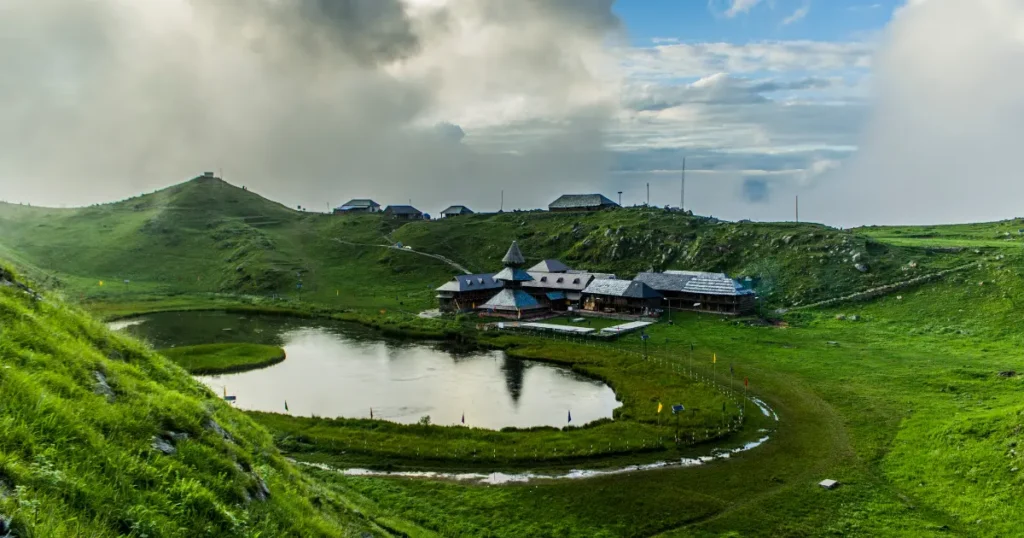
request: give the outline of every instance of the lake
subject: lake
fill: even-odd
[[[352,324],[322,320],[216,312],[157,313],[110,325],[148,341],[158,348],[224,342],[249,342],[283,346],[288,359],[267,368],[235,374],[196,377],[220,395],[225,391],[237,397],[237,408],[284,413],[286,401],[289,414],[305,416],[369,418],[371,407],[374,418],[413,424],[428,415],[434,424],[460,424],[464,413],[466,426],[496,429],[505,427],[566,426],[571,411],[573,426],[612,416],[612,411],[620,405],[609,386],[556,365],[512,358],[499,351],[456,352],[439,343],[384,338],[372,330]]]

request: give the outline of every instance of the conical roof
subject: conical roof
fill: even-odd
[[[525,264],[525,260],[520,250],[516,241],[513,241],[505,256],[503,257],[502,262],[506,267],[518,267]]]

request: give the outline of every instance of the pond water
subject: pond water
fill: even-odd
[[[156,348],[224,342],[249,342],[283,346],[288,359],[268,368],[235,374],[196,377],[219,394],[235,395],[237,408],[285,413],[285,401],[290,414],[302,416],[369,418],[371,407],[374,418],[413,424],[428,415],[434,424],[460,424],[464,413],[466,426],[499,429],[503,427],[565,426],[571,413],[573,426],[612,416],[612,410],[620,405],[609,386],[562,367],[507,357],[500,351],[455,352],[440,344],[383,338],[369,329],[339,322],[217,312],[157,313],[110,325],[151,342]]]

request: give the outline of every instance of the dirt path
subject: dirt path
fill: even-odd
[[[446,257],[439,255],[414,250],[410,248],[400,247],[393,245],[356,243],[334,238],[333,240],[341,244],[352,246],[360,246],[384,248],[429,257],[442,262],[467,275],[473,273],[461,265]]]

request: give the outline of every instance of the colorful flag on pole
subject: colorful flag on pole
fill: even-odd
[[[730,375],[733,375],[734,373],[734,368],[733,364],[730,364]]]
[[[370,419],[372,420],[374,417],[372,407],[370,409]]]
[[[713,354],[713,364],[717,362],[717,355],[715,354]]]
[[[286,412],[289,411],[288,405],[286,399],[284,402],[284,407]]]
[[[465,424],[465,413],[463,412],[462,414],[461,423],[464,424]]]
[[[660,413],[662,410],[663,406],[661,402],[659,402],[658,405],[657,409],[657,413],[661,414]]]
[[[748,386],[749,383],[748,378],[745,377],[744,380],[744,385],[745,387]]]
[[[571,411],[571,409],[568,413],[568,422],[570,423],[572,422]]]

